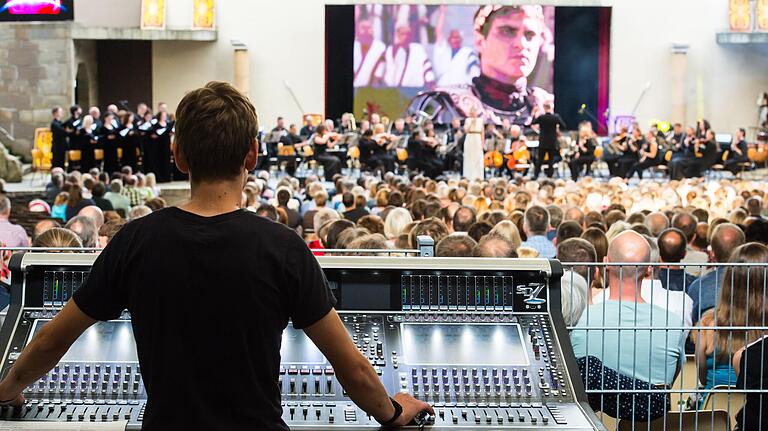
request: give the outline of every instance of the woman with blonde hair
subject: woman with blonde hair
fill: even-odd
[[[413,222],[410,212],[404,208],[394,208],[389,213],[384,223],[384,233],[388,241],[390,241],[394,246],[394,242],[401,233],[403,233],[404,228],[409,224]]]
[[[516,225],[512,222],[508,220],[503,220],[496,224],[490,233],[502,236],[513,243],[515,251],[521,246],[522,240],[519,232]]]
[[[478,216],[483,213],[490,210],[490,206],[489,206],[487,198],[486,198],[482,196],[479,196],[474,199],[473,206],[475,209]]]
[[[37,237],[33,243],[33,247],[38,248],[82,248],[82,243],[80,239],[73,231],[62,228],[53,228],[44,232]]]
[[[730,264],[754,264],[750,266],[728,266],[725,270],[722,286],[716,305],[702,315],[699,325],[703,327],[717,327],[718,329],[705,329],[691,332],[691,340],[696,346],[696,358],[698,366],[699,381],[708,389],[721,385],[732,386],[736,384],[736,378],[731,361],[733,354],[748,344],[765,336],[765,331],[758,329],[723,329],[729,327],[764,327],[768,313],[768,302],[766,298],[766,269],[758,264],[768,263],[768,247],[759,243],[753,242],[742,245],[734,250],[729,260]]]

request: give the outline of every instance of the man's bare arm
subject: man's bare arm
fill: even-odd
[[[73,300],[70,300],[60,312],[36,334],[25,348],[5,379],[0,382],[0,403],[20,406],[24,401],[21,394],[24,388],[38,379],[55,366],[70,347],[84,331],[96,322],[80,310]]]
[[[357,349],[335,310],[331,310],[327,315],[317,322],[304,330],[334,367],[335,373],[341,384],[355,403],[381,423],[387,421],[394,416],[395,410],[383,385],[370,363]],[[400,426],[407,424],[422,410],[426,410],[434,414],[432,408],[426,403],[415,399],[407,394],[399,393],[393,397],[403,408],[403,413],[393,425]]]

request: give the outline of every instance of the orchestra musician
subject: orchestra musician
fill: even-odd
[[[141,146],[141,138],[136,129],[133,113],[128,112],[123,115],[121,122],[122,124],[122,128],[120,132],[120,137],[119,147],[122,148],[122,157],[119,163],[123,166],[129,166],[132,168],[132,172],[138,172],[137,153]]]
[[[374,167],[383,168],[383,172],[389,172],[394,171],[395,165],[395,160],[393,154],[394,145],[397,141],[397,136],[385,132],[385,128],[383,124],[378,124],[373,128],[372,143],[374,144],[371,148],[370,156],[368,166]],[[362,158],[362,150],[361,155]]]
[[[286,173],[291,176],[295,174],[297,167],[296,159],[295,155],[297,150],[309,145],[309,144],[300,137],[298,129],[295,124],[290,124],[285,134],[281,137],[279,142],[283,144],[283,148],[292,147],[293,151],[287,151],[288,154],[291,154],[295,157],[288,157],[286,160]]]
[[[690,163],[695,157],[694,150],[696,137],[695,136],[695,130],[691,126],[686,127],[685,131],[677,135],[678,125],[675,125],[675,133],[672,138],[672,143],[671,150],[673,152],[668,164],[670,179],[675,180],[681,180],[684,176],[684,171],[683,167]]]
[[[425,120],[422,124],[421,130],[417,131],[415,135],[417,140],[421,146],[419,161],[419,166],[425,175],[433,179],[442,174],[443,164],[438,155],[437,150],[439,143],[436,137],[433,123],[429,120]]]
[[[569,165],[573,181],[577,181],[579,176],[585,167],[587,176],[591,174],[591,166],[595,160],[594,153],[596,146],[596,141],[590,128],[583,125],[579,128],[579,133],[577,138],[575,150],[571,158]]]
[[[334,132],[328,131],[324,123],[317,126],[312,142],[314,147],[314,156],[316,161],[324,167],[324,173],[326,181],[332,181],[333,176],[341,172],[342,161],[334,155],[327,153],[327,149],[333,146],[339,135]]]
[[[104,161],[104,172],[111,174],[120,170],[118,155],[119,130],[115,125],[115,114],[109,111],[103,116],[103,122],[101,127],[97,132],[101,144],[103,149]]]
[[[528,163],[530,160],[530,154],[528,150],[525,137],[522,132],[522,128],[518,125],[511,125],[507,133],[503,132],[507,141],[509,141],[509,149],[505,147],[504,156],[505,162],[503,166],[506,173],[510,176],[514,176],[515,172],[514,166],[518,163]],[[528,169],[527,168],[521,171],[522,176],[527,175]]]
[[[724,168],[736,175],[741,169],[740,164],[750,161],[747,155],[748,149],[747,142],[745,138],[746,132],[744,128],[739,128],[735,135],[730,147],[730,151],[728,152],[728,156],[724,164]]]
[[[626,179],[630,169],[639,159],[639,150],[645,143],[645,139],[639,127],[635,125],[630,136],[621,143],[618,147],[622,154],[618,159],[615,175]]]
[[[694,150],[695,158],[687,160],[683,167],[684,175],[689,178],[701,176],[703,171],[708,169],[717,162],[719,154],[719,145],[716,141],[714,131],[707,128],[703,139],[696,139],[694,145]]]
[[[627,175],[627,178],[631,178],[634,174],[636,172],[642,181],[644,171],[651,167],[659,165],[662,163],[661,152],[661,147],[657,135],[653,131],[649,131],[638,152],[639,158],[638,162],[631,167]]]
[[[617,176],[618,168],[618,161],[622,154],[621,148],[625,148],[625,143],[629,138],[628,129],[626,126],[622,126],[619,133],[611,139],[608,145],[604,146],[604,151],[603,160],[607,163],[610,177]]]
[[[465,133],[460,118],[454,117],[451,121],[447,133],[447,147],[445,157],[445,170],[462,172],[463,150]]]
[[[96,166],[94,151],[98,142],[98,138],[92,134],[92,127],[94,123],[93,116],[87,115],[83,117],[81,125],[76,131],[71,139],[71,148],[75,150],[80,150],[81,154],[80,169],[83,172],[87,172]],[[70,170],[73,168],[70,164]]]

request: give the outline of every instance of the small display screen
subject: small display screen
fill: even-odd
[[[98,322],[86,330],[73,344],[61,360],[63,362],[138,362],[137,350],[130,321],[111,321],[109,322]],[[33,327],[32,336],[37,333],[48,320],[36,320]]]
[[[73,20],[74,16],[73,7],[73,0],[0,0],[0,21],[54,21]]]
[[[284,330],[282,336],[282,340],[280,352],[281,356],[281,362],[285,363],[300,364],[324,364],[326,360],[322,353],[302,330],[297,330],[290,323]]]
[[[405,323],[401,325],[402,349],[405,363],[413,365],[440,365],[444,364],[465,365],[512,366],[529,365],[529,360],[522,341],[521,328],[516,324],[433,324]]]

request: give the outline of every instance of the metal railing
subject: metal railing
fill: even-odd
[[[762,343],[768,343],[768,262],[756,264],[733,263],[671,264],[563,263],[564,275],[561,280],[561,296],[563,313],[590,403],[608,429],[625,430],[675,430],[682,429],[725,430],[735,428],[737,414],[745,404],[745,399],[753,398],[759,403],[752,412],[758,419],[757,429],[768,429],[768,412],[762,409],[763,396],[768,402],[768,385],[763,383],[768,372],[768,357]],[[742,374],[736,375],[734,362]]]

